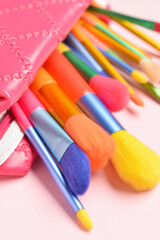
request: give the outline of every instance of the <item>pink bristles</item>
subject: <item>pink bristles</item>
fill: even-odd
[[[101,100],[107,107],[110,111],[115,112],[119,111],[126,107],[128,103],[130,98],[128,90],[123,84],[111,78],[98,75],[95,76],[90,79],[90,80],[89,84],[94,91],[95,91],[97,95]]]

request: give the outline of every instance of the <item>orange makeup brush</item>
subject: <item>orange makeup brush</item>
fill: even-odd
[[[37,74],[35,79],[33,83],[31,84],[30,89],[38,96],[42,95],[40,100],[46,99],[49,104],[48,107],[61,121],[61,125],[67,133],[88,156],[90,160],[91,166],[91,170],[96,170],[96,169],[104,167],[107,163],[113,152],[114,148],[114,142],[107,132],[105,131],[99,126],[85,115],[79,109],[64,93],[60,88],[56,82],[44,68],[41,68]]]

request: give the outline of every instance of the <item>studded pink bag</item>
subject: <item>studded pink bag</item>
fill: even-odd
[[[37,1],[31,0],[1,0],[0,3],[0,80],[0,175],[24,175],[28,172],[35,157],[35,152],[19,128],[15,120],[13,120],[9,112],[6,116],[2,116],[2,112],[10,107],[13,103],[17,101],[33,80],[36,73],[43,64],[59,42],[63,40],[73,25],[88,6],[91,0],[41,0]]]

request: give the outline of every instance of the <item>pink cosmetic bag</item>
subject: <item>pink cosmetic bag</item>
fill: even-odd
[[[31,0],[0,0],[0,61],[1,65],[0,70],[0,112],[1,112],[9,108],[12,104],[18,100],[33,80],[36,73],[60,41],[63,40],[73,25],[88,6],[91,0],[41,0],[37,1]]]
[[[22,96],[23,92],[27,89],[34,78],[36,73],[46,60],[51,53],[56,47],[58,43],[64,39],[74,24],[83,13],[92,0],[41,0],[37,1],[29,0],[1,0],[0,3],[0,71],[0,175],[16,175],[23,176],[28,172],[36,155],[34,150],[23,134],[21,130],[11,114],[3,112],[7,109]]]

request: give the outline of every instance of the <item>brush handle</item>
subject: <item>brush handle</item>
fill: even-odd
[[[68,119],[72,116],[80,113],[80,111],[77,107],[66,95],[61,89],[51,75],[43,68],[41,68],[38,72],[33,82],[30,87],[31,88],[33,92],[39,93],[45,98],[52,108],[54,112],[54,115],[57,115],[61,120],[62,125],[64,126],[64,125]],[[59,68],[64,78],[65,75],[63,71],[61,71],[61,63],[63,62],[59,61],[61,62],[56,62],[57,66],[57,70]]]
[[[100,75],[107,77],[109,77],[109,76],[102,68],[98,69],[100,68],[97,69],[84,55],[80,52],[73,48],[74,47],[69,46],[69,47],[71,50],[75,55],[89,66],[96,72]]]
[[[98,75],[93,69],[86,64],[73,53],[71,51],[67,51],[62,53],[64,54],[64,55],[72,64],[73,65],[79,70],[83,72],[83,75],[84,73],[86,77],[90,79],[89,80],[93,77],[97,75]]]
[[[86,49],[79,41],[72,33],[69,33],[66,40],[70,43],[68,44],[71,44],[72,48],[73,47],[88,59],[89,62],[93,65],[95,69],[99,72],[103,71],[103,69],[92,56]]]
[[[59,85],[67,95],[69,95],[70,99],[75,103],[79,100],[80,97],[84,95],[84,93],[89,92],[93,92],[93,91],[75,68],[61,52],[57,50],[55,50],[50,56],[44,65],[44,66],[51,76],[54,77]],[[66,81],[70,88],[66,93],[66,91],[62,86],[62,85],[65,86]],[[42,91],[41,89],[41,93],[43,94]],[[65,101],[63,104],[64,105]],[[68,93],[69,90],[69,94]]]
[[[95,7],[91,5],[88,9],[89,10],[97,13],[101,13],[110,17],[114,19],[115,18],[120,20],[124,20],[129,22],[134,23],[136,24],[152,30],[156,30],[155,24],[156,25],[157,23],[156,22],[143,19],[138,18],[131,16],[120,13],[106,9],[101,8],[97,7]]]
[[[95,35],[97,37],[104,43],[108,45],[114,49],[115,49],[119,52],[120,52],[125,55],[131,59],[132,59],[137,63],[139,63],[141,59],[140,57],[133,52],[129,50],[119,43],[102,32],[96,28],[95,28],[92,26],[86,23],[84,25],[87,30],[91,31],[91,33]]]
[[[97,47],[104,55],[105,56],[109,59],[111,63],[112,63],[121,69],[127,74],[130,75],[134,70],[135,69],[123,61],[112,55],[107,51],[100,49],[102,48]]]
[[[94,93],[88,93],[81,97],[77,103],[78,106],[89,116],[94,120],[108,132],[111,134],[113,133],[124,129],[120,124],[113,116],[110,112],[106,107],[99,99]]]

